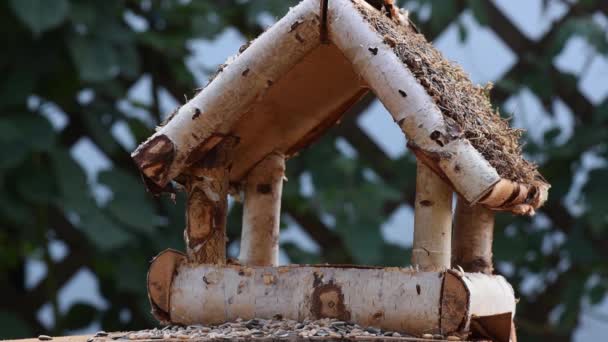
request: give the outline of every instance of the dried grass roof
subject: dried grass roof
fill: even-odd
[[[535,164],[524,159],[519,141],[523,131],[510,127],[507,120],[501,117],[498,111],[492,107],[489,97],[490,85],[483,87],[473,84],[461,67],[449,61],[411,25],[401,25],[392,20],[381,12],[368,7],[354,3],[362,15],[378,33],[384,36],[384,41],[410,70],[433,99],[449,123],[456,123],[469,141],[491,164],[503,178],[522,183],[533,184],[544,181]]]

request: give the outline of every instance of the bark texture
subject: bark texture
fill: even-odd
[[[428,155],[427,164],[433,163],[439,173],[447,177],[455,189],[471,202],[475,202],[492,189],[493,185],[499,181],[500,177],[496,171],[470,143],[467,139],[459,134],[450,122],[446,122],[440,110],[433,100],[411,72],[394,53],[391,47],[384,42],[384,37],[378,34],[361,15],[351,0],[335,0],[329,2],[330,20],[330,38],[351,62],[355,71],[359,73],[382,102],[408,138],[411,146]],[[357,5],[368,6],[364,1],[355,1]]]
[[[451,187],[422,162],[418,162],[417,166],[414,229],[414,236],[412,254],[412,264],[426,271],[435,271],[449,269],[451,256],[452,199],[453,193]]]
[[[515,299],[511,287],[502,277],[479,274],[463,274],[451,271],[443,272],[418,272],[413,269],[313,266],[254,267],[230,265],[197,265],[178,260],[179,253],[162,253],[153,263],[167,263],[171,267],[157,267],[153,264],[149,276],[159,288],[170,289],[170,298],[160,297],[168,307],[168,319],[175,324],[211,324],[229,321],[239,318],[246,319],[257,317],[269,319],[278,314],[287,319],[303,320],[329,317],[374,327],[420,335],[427,333],[459,334],[466,336],[475,318],[476,327],[491,332],[495,327],[487,326],[487,322],[479,319],[495,317],[506,312],[511,317],[514,313]],[[168,278],[165,270],[172,271]]]
[[[461,267],[467,272],[476,272],[488,274],[492,274],[493,270],[492,253],[492,249],[494,225],[494,212],[480,205],[476,205],[470,206],[463,198],[459,197],[457,202],[453,228],[452,247],[452,265]]]
[[[285,156],[281,153],[272,153],[259,162],[249,173],[246,178],[241,245],[239,260],[242,264],[256,266],[278,266],[279,242],[280,213],[283,182],[285,171]]]
[[[474,204],[482,200],[486,207],[497,210],[507,210],[517,214],[534,215],[534,210],[543,204],[546,199],[549,186],[543,180],[535,181],[533,186],[502,179],[496,170],[469,141],[454,120],[445,117],[434,100],[420,82],[394,52],[395,42],[378,32],[363,16],[357,8],[370,7],[364,0],[334,0],[329,3],[329,26],[330,38],[351,62],[355,71],[361,75],[391,114],[407,137],[409,146],[417,157],[445,179],[454,189],[470,203]],[[494,185],[501,185],[498,190]]]
[[[197,263],[226,264],[226,231],[227,197],[229,185],[230,158],[231,152],[238,140],[233,137],[225,137],[205,158],[192,165],[184,176],[185,180],[185,188],[187,192],[186,225],[184,236],[189,261]]]
[[[273,84],[314,48],[320,44],[319,35],[318,3],[314,1],[303,1],[258,38],[232,62],[228,62],[208,86],[176,111],[169,121],[133,152],[132,157],[144,175],[162,188],[171,180],[182,173],[184,169],[205,155],[218,141],[213,135],[229,133],[234,124],[252,105],[266,94]]]

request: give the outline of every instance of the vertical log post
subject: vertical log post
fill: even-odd
[[[457,201],[454,219],[452,249],[452,266],[460,266],[466,272],[489,274],[493,273],[492,249],[495,218],[495,213],[491,210],[479,204],[470,206],[465,199],[459,196]],[[517,342],[516,328],[514,322],[511,325],[510,342]]]
[[[188,260],[195,263],[226,264],[226,234],[227,194],[229,185],[230,157],[231,151],[238,141],[233,137],[226,137],[200,161],[192,165],[184,176],[187,195],[186,222],[186,228],[184,232]]]
[[[453,230],[452,255],[452,266],[461,266],[465,272],[478,272],[486,274],[492,274],[493,270],[492,255],[492,250],[494,223],[494,212],[480,205],[469,206],[464,198],[458,197],[456,208]]]
[[[418,160],[417,167],[415,207],[415,220],[412,256],[412,264],[424,271],[433,271],[444,270],[450,268],[451,254],[452,199],[452,188],[447,184],[428,167]]]
[[[254,266],[278,266],[279,238],[280,211],[283,180],[285,172],[285,158],[283,154],[274,152],[268,155],[251,170],[246,179],[244,202],[242,235],[239,261],[244,264]]]

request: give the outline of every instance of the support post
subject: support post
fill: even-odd
[[[280,153],[273,152],[260,161],[249,173],[246,179],[245,189],[242,232],[240,254],[239,259],[242,264],[253,266],[278,266],[280,211],[283,180],[285,172],[285,156]]]
[[[453,230],[452,253],[452,266],[460,266],[467,272],[478,272],[486,274],[492,274],[493,270],[492,255],[492,250],[494,223],[494,212],[480,205],[469,206],[467,202],[462,197],[458,197],[456,208]]]
[[[226,232],[227,196],[229,184],[230,159],[230,152],[237,142],[235,137],[225,137],[204,159],[193,164],[185,175],[185,186],[187,193],[186,228],[184,232],[188,261],[200,264],[226,264]]]
[[[450,268],[451,254],[452,199],[453,193],[451,187],[447,184],[428,167],[423,162],[417,161],[417,168],[415,206],[415,216],[414,235],[412,255],[412,264],[424,271],[433,271],[444,270]]]

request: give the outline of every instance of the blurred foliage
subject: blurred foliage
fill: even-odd
[[[4,49],[0,56],[0,144],[0,267],[2,299],[0,303],[0,338],[33,336],[42,333],[62,334],[99,323],[107,330],[130,330],[155,325],[150,315],[144,285],[149,259],[165,248],[182,249],[183,197],[154,199],[147,194],[129,157],[130,148],[113,133],[118,124],[126,127],[137,143],[147,137],[166,113],[161,113],[159,93],[166,91],[179,101],[199,86],[184,62],[192,53],[188,43],[193,39],[213,39],[227,27],[233,27],[249,40],[262,32],[261,16],[281,17],[295,1],[273,0],[240,1],[116,0],[9,0],[0,3],[0,39]],[[560,99],[574,112],[574,135],[561,142],[559,128],[548,131],[542,142],[527,141],[526,152],[541,164],[542,172],[553,185],[547,205],[535,219],[498,215],[496,232],[495,253],[498,268],[516,288],[521,300],[518,308],[519,340],[570,340],[586,302],[594,305],[604,300],[607,288],[608,229],[607,168],[592,169],[578,186],[574,184],[586,154],[605,159],[608,134],[608,101],[594,106],[577,91],[578,76],[559,72],[552,62],[573,36],[589,41],[598,54],[608,54],[605,30],[591,18],[595,12],[608,13],[604,0],[581,0],[539,41],[529,41],[487,1],[409,0],[413,18],[429,38],[435,37],[454,21],[464,41],[468,33],[458,14],[469,9],[477,21],[502,36],[520,60],[495,84],[495,103],[500,106],[510,95],[526,87],[536,94],[550,114],[555,100]],[[355,107],[339,128],[289,162],[283,205],[286,218],[298,224],[319,245],[319,254],[301,250],[294,242],[281,246],[294,264],[323,262],[398,265],[408,264],[409,251],[384,240],[379,228],[396,207],[412,204],[415,168],[411,155],[391,160],[357,127],[355,119],[370,103],[370,98]],[[81,301],[64,308],[57,292],[83,267],[98,277],[100,293],[107,303],[103,309]],[[91,141],[112,164],[100,172],[92,175],[74,157],[75,145]],[[127,93],[143,75],[151,80],[150,103],[140,103]],[[26,265],[41,261],[48,269],[39,283],[26,285]],[[228,232],[231,241],[238,241],[241,209],[237,203],[230,212]],[[51,309],[55,321],[48,330],[38,319],[38,311],[45,305]],[[68,247],[64,258],[54,256],[50,246],[59,240]],[[582,184],[581,193],[573,200],[576,208],[566,207],[566,199]],[[306,179],[311,179],[312,191],[301,192]],[[347,144],[356,152],[343,154],[340,146]],[[536,286],[529,291],[529,279],[536,279]],[[48,118],[65,116],[65,123]]]

